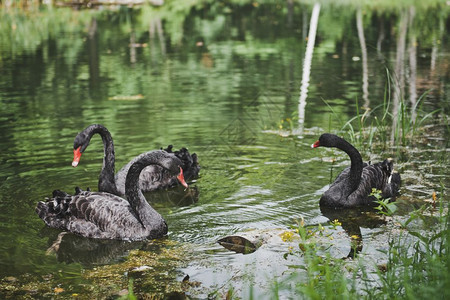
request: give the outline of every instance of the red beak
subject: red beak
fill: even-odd
[[[180,166],[180,172],[177,176],[177,178],[182,185],[186,188],[188,188],[188,185],[185,181],[182,168]]]
[[[320,146],[320,143],[318,139],[316,142],[311,145],[311,148],[316,148]]]
[[[79,147],[78,148],[73,150],[74,154],[74,156],[72,164],[73,167],[77,167],[78,164],[81,157],[81,153],[82,154],[80,150],[81,146]]]

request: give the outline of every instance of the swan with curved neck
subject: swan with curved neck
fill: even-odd
[[[126,178],[126,192],[127,200],[109,193],[85,191],[76,188],[76,195],[71,195],[57,190],[53,192],[53,197],[37,204],[36,211],[40,218],[50,227],[61,229],[89,238],[128,240],[134,241],[138,240],[158,238],[167,234],[167,224],[161,215],[151,207],[143,195],[139,185],[139,175],[144,168],[149,165],[158,165],[177,177],[181,184],[187,186],[183,176],[180,160],[164,151],[157,150],[147,153],[131,165]]]
[[[132,160],[115,174],[115,156],[113,140],[111,135],[107,128],[99,124],[94,124],[87,127],[74,138],[74,158],[72,164],[73,168],[78,165],[82,154],[86,150],[93,135],[98,133],[102,138],[104,149],[103,165],[99,177],[98,187],[99,191],[107,192],[118,195],[125,195],[125,181],[128,170],[133,163],[149,152],[143,153]],[[172,187],[180,182],[166,170],[156,165],[151,165],[144,169],[140,176],[140,186],[143,192],[153,191],[158,189]],[[181,166],[184,171],[184,175],[187,180],[197,177],[200,169],[197,159],[197,155],[195,153],[191,155],[185,147],[178,151],[172,152],[172,145],[165,150],[171,155],[179,158],[182,162]]]
[[[343,170],[320,199],[320,206],[339,207],[356,207],[371,204],[374,199],[370,194],[374,188],[381,191],[382,198],[391,198],[397,196],[401,181],[400,175],[394,171],[392,160],[388,159],[378,163],[370,165],[363,163],[362,158],[358,150],[345,140],[333,134],[326,133],[321,135],[319,139],[315,143],[311,145],[312,148],[323,147],[335,147],[347,153],[351,161],[351,166]]]

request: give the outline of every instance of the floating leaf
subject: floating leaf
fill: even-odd
[[[219,240],[218,239],[218,243],[227,249],[235,252],[240,253],[246,254],[253,253],[257,249],[256,245],[251,242],[247,239],[243,237],[237,236],[228,236]]]

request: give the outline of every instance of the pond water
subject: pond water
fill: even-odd
[[[295,2],[232,4],[218,3],[196,4],[192,1],[175,9],[171,3],[161,8],[102,8],[95,10],[75,10],[63,8],[30,9],[26,12],[3,9],[0,24],[0,169],[0,277],[12,284],[25,278],[53,278],[64,291],[79,293],[84,272],[100,265],[113,265],[122,262],[131,249],[181,248],[183,263],[170,270],[175,282],[187,275],[198,284],[189,294],[202,298],[216,291],[221,295],[232,286],[245,298],[251,286],[253,295],[268,295],[273,282],[288,271],[288,265],[299,263],[299,259],[283,260],[288,246],[282,243],[266,245],[252,254],[244,255],[228,251],[216,243],[219,238],[250,230],[285,230],[302,217],[307,224],[325,223],[336,218],[350,222],[340,228],[341,237],[334,246],[334,255],[343,257],[350,247],[350,234],[359,234],[363,242],[363,252],[377,260],[384,259],[377,250],[387,244],[386,225],[371,211],[366,220],[362,212],[322,212],[319,207],[319,198],[332,178],[350,162],[345,154],[331,149],[311,149],[310,145],[324,132],[340,133],[350,138],[345,122],[367,109],[382,118],[380,106],[390,101],[386,111],[395,115],[395,105],[404,104],[408,113],[422,120],[426,114],[439,110],[419,126],[413,139],[401,140],[390,130],[376,131],[373,144],[365,140],[358,145],[365,161],[393,157],[403,180],[397,217],[405,215],[431,197],[433,192],[441,193],[449,183],[448,113],[450,98],[449,5],[444,3],[421,7],[355,8],[351,6],[315,6],[316,20],[313,6]],[[102,140],[96,135],[77,169],[71,167],[73,140],[78,132],[93,123],[100,123],[109,128],[115,143],[117,169],[139,153],[173,144],[175,148],[185,147],[198,155],[201,167],[200,178],[191,183],[188,191],[178,189],[145,195],[170,226],[166,244],[94,243],[70,236],[58,255],[45,255],[60,231],[47,229],[34,211],[37,202],[49,197],[54,189],[72,192],[76,186],[96,188],[102,161]],[[41,291],[26,289],[12,295],[37,294]],[[165,292],[164,284],[154,290]],[[356,225],[355,232],[347,228]]]

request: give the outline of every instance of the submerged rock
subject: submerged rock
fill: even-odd
[[[255,252],[260,247],[265,244],[282,243],[281,235],[287,230],[279,229],[271,229],[269,230],[254,230],[240,233],[237,235],[233,235],[222,238],[217,241],[220,245],[229,250],[233,251],[237,253],[247,254]]]

